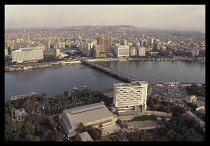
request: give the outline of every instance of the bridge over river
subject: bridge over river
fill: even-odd
[[[124,81],[130,82],[133,81],[140,81],[139,79],[132,77],[128,75],[124,74],[120,72],[118,72],[103,66],[92,62],[88,61],[84,59],[81,59],[81,62],[86,65],[88,65],[99,70],[109,74],[110,75],[114,77],[116,77]]]

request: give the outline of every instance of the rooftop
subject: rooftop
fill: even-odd
[[[20,48],[17,50],[29,50],[38,49],[35,47],[30,47],[26,48]]]
[[[80,137],[82,141],[93,141],[93,139],[91,137],[88,133],[89,132],[83,132],[79,134]]]
[[[67,119],[64,121],[66,125],[71,125],[73,127],[77,127],[80,122],[85,123],[83,124],[90,122],[100,120],[105,118],[114,117],[114,114],[113,114],[108,110],[106,106],[99,103],[94,103],[96,104],[92,104],[75,108],[70,109],[66,110],[63,111],[63,113],[67,115]],[[69,120],[70,124],[68,122]],[[65,115],[64,117],[66,117]]]
[[[144,81],[133,81],[130,83],[115,83],[114,86],[117,87],[131,86],[141,86],[141,84],[148,84],[148,82]]]

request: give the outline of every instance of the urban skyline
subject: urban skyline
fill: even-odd
[[[31,6],[11,5],[6,7],[6,22],[4,46],[5,64],[5,117],[5,141],[60,141],[64,142],[93,141],[99,142],[108,141],[205,141],[205,119],[206,115],[205,110],[206,105],[205,100],[205,74],[206,50],[204,18],[205,6],[176,6],[160,5],[156,6],[124,5],[118,6],[110,5],[78,6],[50,5]]]
[[[188,29],[192,30],[192,29],[200,31],[205,32],[205,5],[5,5],[5,28],[20,28],[43,27],[56,27],[77,26],[94,25],[98,26],[109,25],[133,25],[137,27],[146,28],[173,29],[178,29],[183,30]]]

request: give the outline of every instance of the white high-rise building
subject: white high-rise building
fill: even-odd
[[[147,96],[148,82],[144,81],[133,81],[130,83],[115,83],[114,86],[114,95],[113,102],[114,106],[118,109],[118,111],[128,110],[132,110],[135,109],[135,106],[139,106],[140,105],[144,106],[144,107],[146,111],[147,103],[146,105],[147,100]]]
[[[17,61],[17,62],[30,61],[36,61],[40,60],[44,58],[43,51],[44,50],[40,50],[35,47],[31,47],[29,48],[19,48],[19,50],[12,51],[12,62]]]
[[[120,57],[129,57],[129,46],[125,45],[126,46],[120,45],[119,46],[115,46],[114,50],[114,54],[119,58]]]
[[[137,54],[137,49],[134,47],[133,46],[130,50],[130,56],[136,56]]]
[[[60,49],[54,49],[54,56],[57,57],[60,55]]]
[[[58,48],[65,48],[65,42],[58,42]]]
[[[141,56],[145,56],[146,54],[146,48],[144,47],[139,47],[138,50],[138,55]]]

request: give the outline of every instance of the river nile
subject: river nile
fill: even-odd
[[[77,64],[73,65],[65,66],[61,67],[40,69],[30,70],[15,72],[5,72],[5,100],[9,99],[8,95],[10,92],[12,96],[16,95],[27,94],[31,92],[35,92],[39,94],[45,93],[49,96],[61,94],[66,90],[72,92],[74,86],[81,90],[85,86],[94,90],[105,90],[111,88],[113,88],[113,84],[121,81],[99,71],[81,64]],[[109,68],[149,82],[150,83],[153,81],[157,83],[170,82],[178,81],[184,83],[205,83],[205,63],[201,63],[192,61],[176,61],[172,62],[168,61],[125,61],[121,62],[104,62],[99,63]]]

